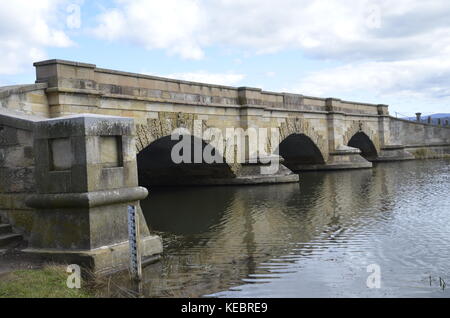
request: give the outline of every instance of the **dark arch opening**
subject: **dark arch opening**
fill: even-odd
[[[370,161],[376,160],[377,156],[377,151],[373,143],[367,135],[363,132],[358,132],[352,137],[348,143],[348,146],[360,149],[361,151],[361,155],[366,159]]]
[[[312,140],[307,136],[303,134],[291,134],[280,143],[279,148],[279,154],[284,160],[284,165],[293,171],[296,171],[304,169],[311,169],[311,165],[315,165],[324,164],[324,159],[322,154],[320,150]]]
[[[174,162],[171,155],[173,147],[178,144],[179,140],[172,140],[170,136],[166,136],[156,140],[137,154],[137,163],[139,184],[146,187],[153,186],[195,185],[200,185],[206,183],[206,180],[221,178],[232,178],[234,175],[228,164],[225,163],[225,159],[214,148],[210,153],[218,158],[220,157],[221,161],[213,163],[207,163],[202,156],[197,164],[195,163],[194,152],[195,147],[194,143],[201,146],[202,154],[208,144],[199,138],[192,136],[184,137],[190,139],[190,154],[185,154],[191,160],[178,163]],[[181,149],[180,155],[185,155]]]

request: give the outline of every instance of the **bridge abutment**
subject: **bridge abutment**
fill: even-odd
[[[144,262],[157,259],[162,250],[161,239],[157,236],[151,236],[138,202],[148,195],[147,189],[138,186],[134,138],[134,126],[133,119],[95,115],[81,115],[36,122],[34,137],[36,193],[29,196],[26,201],[27,205],[34,209],[33,223],[28,247],[24,252],[59,262],[88,266],[98,273],[103,273],[128,267],[128,248],[127,205],[137,206],[140,216],[140,226],[142,238],[142,253]]]

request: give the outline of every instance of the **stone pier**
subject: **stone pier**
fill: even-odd
[[[142,248],[143,262],[155,260],[162,251],[161,239],[157,236],[151,236],[138,202],[148,195],[147,189],[138,186],[135,147],[134,125],[132,119],[97,115],[78,115],[36,122],[34,132],[36,193],[28,196],[25,203],[34,210],[33,223],[28,248],[23,251],[50,260],[86,266],[100,274],[128,267],[129,251],[127,220],[127,205],[137,206],[141,222]]]

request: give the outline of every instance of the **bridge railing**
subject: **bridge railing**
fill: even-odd
[[[450,115],[446,116],[442,116],[436,117],[435,114],[431,113],[415,113],[414,116],[408,115],[398,112],[394,112],[396,118],[424,124],[434,125],[441,126],[450,126]]]

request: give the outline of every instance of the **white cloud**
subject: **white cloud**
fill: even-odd
[[[12,1],[0,1],[0,74],[14,74],[22,71],[24,67],[31,66],[32,62],[46,58],[45,47],[67,47],[73,44],[72,42],[63,30],[63,27],[58,27],[58,8],[65,2],[61,0],[42,0],[38,1],[18,0]]]
[[[149,49],[163,49],[186,58],[201,58],[205,47],[220,45],[239,48],[260,53],[275,52],[283,49],[298,48],[310,56],[343,60],[393,59],[424,56],[434,52],[450,52],[450,25],[447,20],[450,13],[450,3],[446,0],[423,1],[419,0],[401,0],[393,2],[389,0],[382,0],[375,2],[368,0],[326,0],[318,1],[296,0],[218,0],[214,1],[198,0],[117,0],[115,8],[108,9],[98,17],[99,23],[94,31],[97,36],[110,40],[121,41],[126,40]]]
[[[203,52],[194,39],[196,35],[201,29],[202,22],[204,18],[197,1],[191,0],[167,0],[163,1],[155,0],[121,0],[117,1],[119,8],[110,9],[99,15],[99,24],[93,32],[97,36],[108,40],[127,41],[143,47],[147,49],[166,49],[171,54],[177,54],[185,58],[199,59],[203,57]]]
[[[443,111],[450,111],[450,88],[448,84],[450,80],[450,60],[446,54],[429,58],[423,58],[398,61],[368,62],[349,64],[343,66],[312,72],[287,90],[309,95],[328,97],[344,97],[348,99],[360,99],[364,96],[372,96],[372,101],[385,102],[392,101],[398,105],[393,105],[397,109],[410,113],[413,107],[418,111],[423,107],[434,105]]]
[[[330,61],[341,66],[314,72],[303,78],[290,88],[305,94],[332,95],[340,98],[343,93],[356,96],[363,93],[379,98],[410,97],[427,99],[434,102],[448,98],[449,92],[445,85],[448,81],[450,73],[447,56],[450,56],[450,2],[446,0],[381,0],[377,1],[365,0],[245,0],[118,0],[102,4],[107,6],[97,16],[97,23],[91,31],[99,38],[120,43],[130,43],[149,50],[156,49],[187,59],[203,59],[206,49],[220,47],[235,53],[235,64],[241,64],[240,58],[261,54],[296,49],[303,55],[313,59]],[[64,0],[16,1],[0,1],[0,74],[13,74],[34,61],[46,58],[46,48],[51,46],[66,47],[72,44],[62,25],[67,19],[66,6],[73,1]],[[245,77],[241,74],[217,74],[205,72],[169,74],[173,77],[197,81],[234,85]],[[276,70],[279,78],[284,70]]]
[[[369,89],[379,95],[385,95],[410,93],[413,91],[424,96],[438,95],[442,97],[450,97],[450,89],[448,85],[450,78],[450,60],[447,55],[438,57],[384,62],[369,62],[350,64],[334,68],[313,72],[301,79],[297,85],[297,91],[304,91],[312,94],[321,95],[339,92],[355,91]]]
[[[313,59],[332,61],[343,66],[315,72],[300,80],[293,89],[302,93],[342,96],[342,92],[349,92],[356,96],[362,92],[380,98],[399,96],[418,96],[435,101],[448,97],[449,92],[445,84],[449,82],[450,69],[447,56],[450,56],[450,2],[446,0],[378,0],[323,0],[319,1],[299,0],[177,0],[116,0],[116,7],[107,9],[98,17],[99,23],[94,32],[98,37],[114,41],[128,41],[148,49],[162,49],[185,58],[200,59],[205,55],[205,49],[209,47],[221,47],[248,57],[257,54],[272,53],[289,49],[297,49],[304,55]],[[213,81],[212,77],[202,76],[201,81]],[[190,79],[199,78],[190,73]]]
[[[205,71],[198,71],[194,72],[174,73],[156,76],[159,76],[176,79],[196,82],[213,84],[231,86],[235,86],[245,78],[245,75],[230,72],[228,73],[212,73]]]

